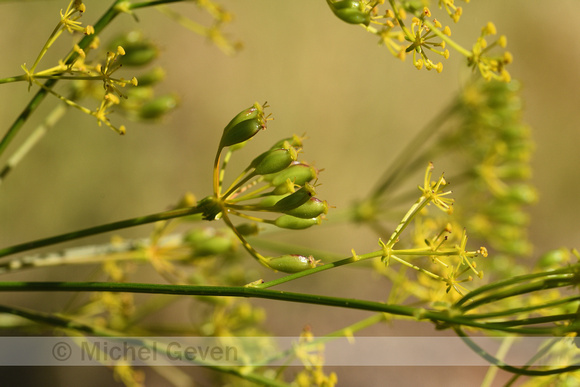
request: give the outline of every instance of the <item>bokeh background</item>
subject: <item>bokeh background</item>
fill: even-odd
[[[122,14],[102,36],[102,40],[139,28],[158,43],[162,54],[157,61],[167,71],[167,78],[158,88],[158,93],[173,92],[180,97],[180,108],[161,122],[154,124],[125,122],[128,134],[122,138],[106,127],[97,127],[95,120],[71,108],[68,114],[0,186],[0,246],[6,246],[95,225],[162,211],[190,190],[199,198],[211,193],[211,170],[215,149],[224,126],[234,114],[257,101],[268,101],[275,120],[247,147],[257,152],[281,138],[295,133],[308,135],[303,157],[324,170],[317,193],[339,209],[368,192],[404,144],[447,104],[470,75],[461,56],[453,51],[441,74],[415,70],[410,61],[400,62],[360,27],[347,25],[334,17],[323,0],[247,1],[222,0],[218,2],[235,15],[235,21],[225,29],[229,36],[244,43],[244,49],[234,57],[228,57],[204,39],[189,32],[153,9],[138,12],[139,21]],[[514,61],[508,70],[523,85],[524,119],[532,128],[537,147],[533,159],[534,181],[541,199],[531,210],[530,238],[535,244],[534,257],[546,250],[563,246],[580,247],[580,204],[578,200],[580,155],[580,53],[577,41],[580,31],[580,4],[573,0],[542,2],[489,0],[466,3],[460,23],[451,26],[454,39],[469,48],[487,22],[494,21],[499,33],[506,35]],[[0,2],[0,77],[19,75],[21,63],[32,63],[58,19],[58,11],[68,5],[63,1]],[[306,323],[322,335],[365,316],[359,313],[285,304],[282,310],[267,301],[264,305],[272,310],[267,323],[277,335],[297,335]],[[349,256],[351,247],[360,253],[376,250],[376,236],[363,229],[331,227],[303,234],[290,234],[287,239]],[[340,282],[350,295],[382,300],[386,294],[383,282],[346,269],[344,277],[320,275],[315,284],[300,282],[301,290],[320,291]],[[385,381],[398,385],[413,384],[420,374],[410,367],[403,369],[380,368],[350,369],[338,385],[376,385]],[[9,127],[33,94],[23,82],[0,87],[0,135]],[[479,380],[486,369],[445,370],[421,368],[421,375],[437,374],[432,385],[466,385]],[[2,294],[0,302],[56,311],[67,301],[65,296]],[[13,275],[9,279],[66,280],[87,278],[93,269],[51,270]],[[368,334],[434,335],[429,324],[396,324]],[[8,156],[58,102],[48,97],[7,151]],[[71,39],[64,35],[40,65],[50,67],[70,48]],[[92,25],[110,3],[105,1],[85,1],[88,10],[82,21]],[[201,23],[210,20],[190,3],[171,6]],[[62,383],[84,374],[77,370],[43,370]],[[111,234],[66,244],[70,246],[108,241]],[[147,235],[148,227],[122,231],[126,237]],[[240,168],[255,154],[239,155]],[[82,370],[100,375],[106,378],[107,370]],[[113,121],[123,124],[123,118],[113,116]]]

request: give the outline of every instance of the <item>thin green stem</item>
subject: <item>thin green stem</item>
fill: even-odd
[[[187,1],[191,1],[189,0],[154,0],[150,1],[147,1],[139,3],[130,4],[129,7],[132,10],[160,5]]]
[[[266,259],[251,246],[232,223],[226,211],[223,211],[223,220],[228,226],[236,235],[242,244],[246,251],[260,263],[265,266],[268,267],[265,263]]]
[[[502,342],[495,355],[497,359],[503,360],[506,356],[509,350],[512,346],[516,339],[515,337],[506,337]],[[494,380],[497,374],[499,369],[494,366],[490,366],[487,371],[482,382],[480,387],[491,387]]]
[[[408,38],[412,41],[414,39],[414,35],[409,31],[407,27],[405,27],[404,23],[400,16],[398,8],[396,5],[394,0],[389,0],[389,2],[393,10],[393,12],[402,30],[405,34],[407,38]]]
[[[544,327],[538,328],[516,328],[504,326],[500,323],[489,323],[474,321],[459,315],[452,315],[444,311],[438,311],[415,307],[387,304],[380,302],[283,291],[277,291],[252,287],[204,286],[135,283],[89,282],[0,282],[0,292],[110,292],[150,294],[161,294],[181,296],[210,296],[255,298],[320,305],[367,311],[387,313],[398,316],[409,317],[419,320],[429,320],[444,326],[466,326],[488,330],[535,335],[551,335],[555,333],[561,334],[577,330],[576,326],[569,326],[553,328]]]
[[[498,290],[487,296],[474,301],[465,306],[462,307],[462,311],[465,312],[478,306],[499,301],[503,299],[525,294],[529,294],[538,291],[575,285],[575,277],[571,274],[563,274],[565,275],[551,276],[543,280],[525,284],[519,285],[503,291]]]
[[[519,368],[511,366],[499,359],[489,354],[469,338],[459,327],[454,327],[455,331],[471,349],[487,361],[505,371],[521,375],[536,376],[541,376],[552,375],[575,371],[580,369],[580,365],[576,365],[546,370],[531,370],[526,367]]]
[[[232,184],[227,190],[224,194],[223,196],[226,200],[245,184],[251,179],[257,175],[253,173],[250,173],[242,179],[241,180],[237,179]],[[244,174],[248,171],[244,171],[243,174]]]
[[[214,160],[213,173],[213,188],[214,196],[217,198],[221,197],[220,196],[221,186],[220,167],[220,163],[221,153],[223,149],[224,148],[220,148],[217,152]]]
[[[409,167],[412,155],[418,154],[418,150],[427,142],[429,138],[433,136],[442,125],[453,116],[458,106],[456,97],[446,108],[433,119],[418,133],[413,138],[399,153],[396,159],[390,165],[379,180],[377,187],[369,195],[371,199],[376,200],[396,181],[402,176],[408,176]]]
[[[428,26],[430,30],[447,44],[452,47],[458,52],[468,58],[473,56],[472,52],[464,48],[451,39],[446,35],[438,29],[432,23],[427,20],[423,20],[423,23]]]
[[[0,183],[1,185],[7,176],[40,140],[46,133],[50,129],[62,118],[67,110],[68,105],[62,104],[58,104],[46,117],[42,123],[37,127],[35,129],[9,159],[6,164],[0,172]]]
[[[43,57],[48,50],[56,40],[62,33],[63,31],[62,27],[63,25],[62,21],[57,24],[57,25],[47,40],[41,51],[37,57],[33,65],[29,71],[32,75],[36,68]]]
[[[455,303],[455,307],[463,307],[464,304],[473,302],[476,297],[487,292],[495,293],[502,288],[516,285],[528,281],[534,280],[543,277],[554,278],[554,276],[563,275],[568,275],[577,271],[580,267],[579,265],[572,265],[574,266],[565,267],[561,269],[554,270],[547,272],[536,273],[513,277],[500,281],[485,285],[473,290],[465,295]],[[467,308],[470,308],[470,304],[468,304]]]
[[[26,75],[21,75],[17,76],[9,77],[1,79],[0,80],[0,84],[10,83],[15,82],[27,81],[28,79]]]
[[[167,211],[145,216],[115,222],[76,231],[34,241],[24,243],[0,249],[0,257],[37,248],[51,245],[98,234],[155,222],[201,213],[203,211],[198,207],[191,207]]]
[[[349,264],[361,261],[366,259],[377,258],[383,255],[382,249],[381,251],[374,252],[358,256],[359,255],[354,255],[350,257],[333,262],[329,263],[286,276],[267,282],[253,286],[256,288],[264,289],[275,286],[303,277]]]
[[[508,309],[495,312],[475,314],[466,314],[465,317],[480,320],[491,319],[500,317],[505,316],[514,316],[519,314],[532,312],[537,310],[551,308],[562,305],[570,305],[574,302],[580,301],[580,296],[576,296],[572,297],[563,298],[550,302],[538,304],[517,308]]]
[[[413,205],[401,220],[394,231],[386,244],[387,247],[392,248],[396,244],[399,239],[399,237],[412,220],[431,200],[423,196],[416,201]]]

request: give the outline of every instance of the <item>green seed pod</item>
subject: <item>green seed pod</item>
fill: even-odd
[[[272,206],[270,210],[274,212],[280,212],[284,213],[288,211],[296,208],[306,203],[309,199],[315,195],[314,187],[307,183],[306,185],[293,193],[285,197]]]
[[[246,109],[237,114],[226,126],[224,129],[224,133],[228,131],[235,126],[241,122],[247,120],[257,118],[262,108],[257,102],[251,107]]]
[[[316,218],[317,217],[328,212],[328,204],[326,201],[322,201],[315,197],[311,197],[310,199],[303,204],[293,209],[284,212],[285,214],[304,219]]]
[[[242,143],[250,139],[266,126],[257,119],[253,119],[249,120],[243,121],[232,127],[226,134],[225,132],[220,143],[220,148],[234,145]]]
[[[139,87],[150,86],[158,83],[165,78],[165,70],[160,67],[156,67],[138,77]]]
[[[279,141],[274,144],[270,149],[284,148],[284,145],[287,141],[289,145],[293,147],[300,148],[302,147],[304,138],[293,135],[293,137],[286,138]]]
[[[254,169],[254,173],[257,175],[262,175],[276,173],[286,169],[297,157],[297,153],[294,148],[286,149],[275,149],[267,151],[254,160],[251,165]]]
[[[272,191],[273,194],[278,195],[286,195],[291,193],[295,191],[295,189],[296,185],[289,179],[287,179],[285,183],[278,186]]]
[[[319,225],[321,223],[321,219],[318,217],[307,219],[297,217],[289,215],[283,215],[276,219],[274,224],[278,227],[288,229],[299,230],[308,228],[315,225]]]
[[[140,118],[146,120],[152,120],[160,118],[171,111],[177,107],[178,103],[178,98],[174,95],[169,94],[164,96],[157,97],[150,101],[145,104],[140,108],[138,113]]]
[[[259,228],[257,224],[253,223],[244,223],[236,226],[236,230],[243,236],[250,236],[257,235],[259,232]]]
[[[531,168],[528,164],[522,163],[512,162],[514,163],[505,164],[497,167],[496,172],[497,176],[501,179],[529,179],[532,173]]]
[[[564,247],[559,249],[549,251],[540,257],[537,263],[537,267],[543,270],[552,269],[552,270],[563,267],[570,264],[570,251]]]
[[[518,184],[510,187],[507,195],[507,199],[518,203],[525,204],[532,204],[538,200],[538,195],[536,191],[532,186],[525,184]]]
[[[133,106],[137,104],[141,105],[146,101],[151,101],[154,97],[154,91],[152,87],[144,86],[140,85],[137,87],[132,87],[126,90],[125,92],[128,98],[126,99],[121,99],[121,105],[128,105]]]
[[[212,255],[217,255],[232,252],[235,246],[231,235],[218,231],[212,228],[207,228],[205,229],[195,229],[187,233],[184,237],[184,242],[192,246],[193,250],[192,257],[204,257]]]
[[[352,0],[347,0],[335,1],[327,0],[327,3],[331,9],[334,14],[340,19],[350,24],[363,24],[367,26],[370,24],[370,12],[365,12],[364,8],[364,4],[360,1]]]
[[[506,240],[501,243],[501,248],[503,252],[513,255],[517,256],[521,256],[530,254],[532,250],[532,245],[525,240],[521,239],[513,239],[511,240]]]
[[[270,182],[274,186],[279,186],[285,183],[287,179],[290,179],[292,183],[302,186],[304,184],[313,180],[318,177],[318,170],[311,166],[303,163],[293,162],[289,167],[282,171],[276,174],[264,176],[265,180]]]
[[[518,204],[503,203],[499,203],[495,200],[493,203],[486,211],[491,220],[509,225],[516,226],[526,226],[529,222],[529,215],[522,210]]]
[[[111,51],[116,51],[118,46],[122,46],[126,54],[121,56],[117,59],[119,63],[125,66],[144,66],[148,64],[159,55],[159,50],[153,43],[153,42],[144,38],[142,33],[134,31],[113,40],[109,46]]]
[[[219,148],[230,146],[242,143],[248,140],[258,133],[258,131],[266,128],[266,121],[264,117],[262,107],[256,103],[254,106],[239,113],[232,119],[224,129],[220,143]]]
[[[258,204],[261,207],[272,207],[279,201],[283,198],[288,196],[290,194],[288,193],[284,193],[286,194],[278,195],[269,195],[264,197]]]
[[[317,263],[311,255],[307,257],[300,255],[291,254],[278,257],[271,257],[265,258],[264,263],[269,267],[274,270],[283,272],[288,273],[295,273],[303,271],[312,268],[316,267]]]
[[[514,123],[507,123],[497,128],[500,132],[501,138],[509,142],[509,141],[518,140],[524,138],[529,138],[531,130],[528,126],[516,122]]]

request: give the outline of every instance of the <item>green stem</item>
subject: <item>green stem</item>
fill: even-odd
[[[386,244],[387,248],[392,248],[398,241],[400,236],[405,229],[410,223],[411,220],[430,202],[429,198],[423,196],[417,200],[401,220],[393,233]]]
[[[106,224],[72,232],[20,244],[0,249],[0,257],[37,248],[85,237],[102,233],[140,225],[201,213],[203,210],[198,207],[184,208],[162,212],[146,216],[138,217]]]
[[[148,7],[167,4],[171,3],[188,1],[190,0],[153,0],[151,1],[147,1],[139,3],[130,4],[130,8],[131,10]]]
[[[329,263],[286,276],[267,282],[254,286],[255,288],[264,289],[271,287],[306,276],[331,269],[363,260],[374,258],[382,257],[382,250],[380,251],[374,252],[358,256],[354,256],[343,259],[333,262]]]
[[[394,182],[402,176],[408,176],[409,166],[417,163],[411,163],[412,155],[417,155],[419,150],[437,131],[445,122],[451,118],[458,108],[457,97],[455,97],[453,101],[440,113],[433,119],[418,133],[412,139],[400,152],[397,157],[390,165],[379,180],[379,184],[372,192],[369,197],[374,200],[378,199]]]
[[[486,292],[496,293],[499,289],[510,286],[514,286],[521,283],[543,277],[554,278],[554,276],[564,274],[573,274],[576,269],[577,271],[580,267],[579,265],[572,265],[574,266],[565,267],[561,269],[554,270],[547,272],[536,273],[513,277],[505,280],[496,282],[482,286],[468,293],[455,303],[455,307],[461,307],[465,304],[469,303],[467,307],[469,310],[471,307],[470,301],[471,302],[478,296]]]
[[[511,366],[499,359],[489,354],[474,342],[458,327],[454,328],[456,332],[471,349],[487,361],[505,371],[521,375],[536,376],[541,376],[552,375],[575,371],[580,369],[580,365],[576,365],[553,369],[547,370],[531,370],[526,367],[519,368]]]
[[[580,301],[580,296],[571,297],[563,298],[550,302],[540,304],[536,304],[524,307],[507,309],[495,312],[475,314],[466,314],[465,317],[479,320],[483,320],[496,318],[504,316],[513,316],[525,313],[529,313],[537,310],[551,308],[556,307],[562,305],[570,305],[575,302]]]
[[[2,170],[0,170],[0,185],[5,180],[7,176],[29,152],[44,136],[48,130],[52,128],[64,115],[68,106],[63,104],[59,104],[48,114],[44,120],[28,137],[12,155]]]
[[[473,53],[467,50],[458,44],[438,29],[432,23],[427,20],[423,20],[424,24],[428,26],[430,30],[447,44],[452,47],[458,52],[468,58],[472,57]]]
[[[490,303],[496,302],[503,299],[525,294],[529,294],[538,291],[569,286],[574,286],[576,280],[572,274],[568,273],[568,274],[556,276],[550,276],[543,280],[517,286],[516,286],[504,291],[497,291],[487,296],[472,302],[466,306],[462,307],[462,311],[465,312],[476,307]]]
[[[28,80],[27,76],[25,75],[20,75],[18,76],[9,77],[1,79],[0,80],[0,84],[10,83],[15,82],[19,82]]]
[[[424,308],[387,304],[380,302],[282,291],[277,291],[252,287],[202,286],[137,283],[83,282],[0,282],[0,292],[109,292],[149,294],[159,294],[187,296],[206,296],[255,298],[320,305],[392,314],[398,316],[410,317],[420,321],[429,320],[439,324],[448,324],[452,326],[467,326],[481,329],[533,335],[552,335],[556,333],[561,334],[577,330],[576,326],[557,327],[557,333],[553,328],[545,327],[531,328],[515,328],[496,323],[477,322],[460,315],[451,315],[446,311],[428,310]]]
[[[405,34],[407,38],[408,38],[412,41],[414,38],[413,34],[405,26],[403,21],[400,17],[399,11],[397,6],[396,5],[394,0],[389,0],[389,2],[393,10],[393,12],[402,30]]]

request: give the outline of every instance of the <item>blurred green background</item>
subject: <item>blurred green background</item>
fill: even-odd
[[[451,100],[470,75],[463,57],[452,51],[442,74],[416,70],[409,59],[401,63],[362,28],[345,24],[334,17],[323,0],[243,1],[219,1],[236,19],[225,29],[229,36],[244,43],[244,49],[234,57],[227,57],[206,40],[188,31],[154,10],[139,11],[139,21],[122,14],[102,36],[103,42],[119,33],[140,28],[160,45],[161,55],[157,61],[167,72],[167,80],[158,87],[158,93],[175,92],[180,98],[180,108],[158,124],[122,122],[124,118],[112,116],[113,122],[127,125],[127,134],[122,138],[106,127],[97,127],[95,120],[71,108],[67,115],[0,186],[0,246],[6,246],[90,226],[162,211],[190,190],[199,198],[211,194],[211,171],[214,153],[223,128],[234,114],[257,101],[268,101],[275,120],[234,161],[241,167],[265,146],[294,133],[308,135],[303,158],[324,169],[317,193],[339,209],[368,192],[400,148]],[[534,180],[541,201],[531,209],[530,239],[535,243],[535,255],[559,246],[580,247],[579,202],[580,131],[577,124],[580,113],[580,55],[577,42],[580,31],[580,4],[573,0],[543,2],[486,0],[465,4],[460,24],[450,26],[455,39],[469,49],[488,20],[494,21],[499,34],[505,34],[514,60],[508,71],[523,84],[524,119],[532,128],[537,147],[533,158]],[[68,5],[63,1],[0,2],[1,77],[19,75],[21,63],[31,64],[59,18],[58,11]],[[376,236],[365,229],[331,227],[306,233],[292,233],[286,238],[346,255],[354,248],[360,253],[376,250]],[[337,312],[325,309],[323,317],[311,318],[314,308],[286,307],[292,317],[272,315],[269,321],[282,334],[298,334],[304,322],[315,326],[315,332],[328,333]],[[0,86],[0,134],[9,127],[33,94],[24,82]],[[2,165],[27,135],[58,102],[48,97],[0,160]],[[358,274],[349,273],[354,297],[359,290],[381,300],[387,293]],[[71,39],[64,35],[41,63],[41,68],[52,66],[70,47]],[[70,272],[53,270],[15,275],[13,279],[70,279]],[[82,22],[93,24],[110,3],[105,1],[86,1],[87,11]],[[0,300],[38,307],[44,298],[27,295],[0,295]],[[190,3],[171,6],[201,23],[210,20]],[[109,241],[110,234],[74,242],[66,246]],[[120,232],[126,237],[146,235],[150,227]],[[91,273],[76,269],[75,280]],[[322,275],[318,281],[346,281]],[[322,291],[324,283],[318,283],[309,289]],[[406,334],[416,334],[411,325]],[[444,14],[434,13],[443,21]]]

